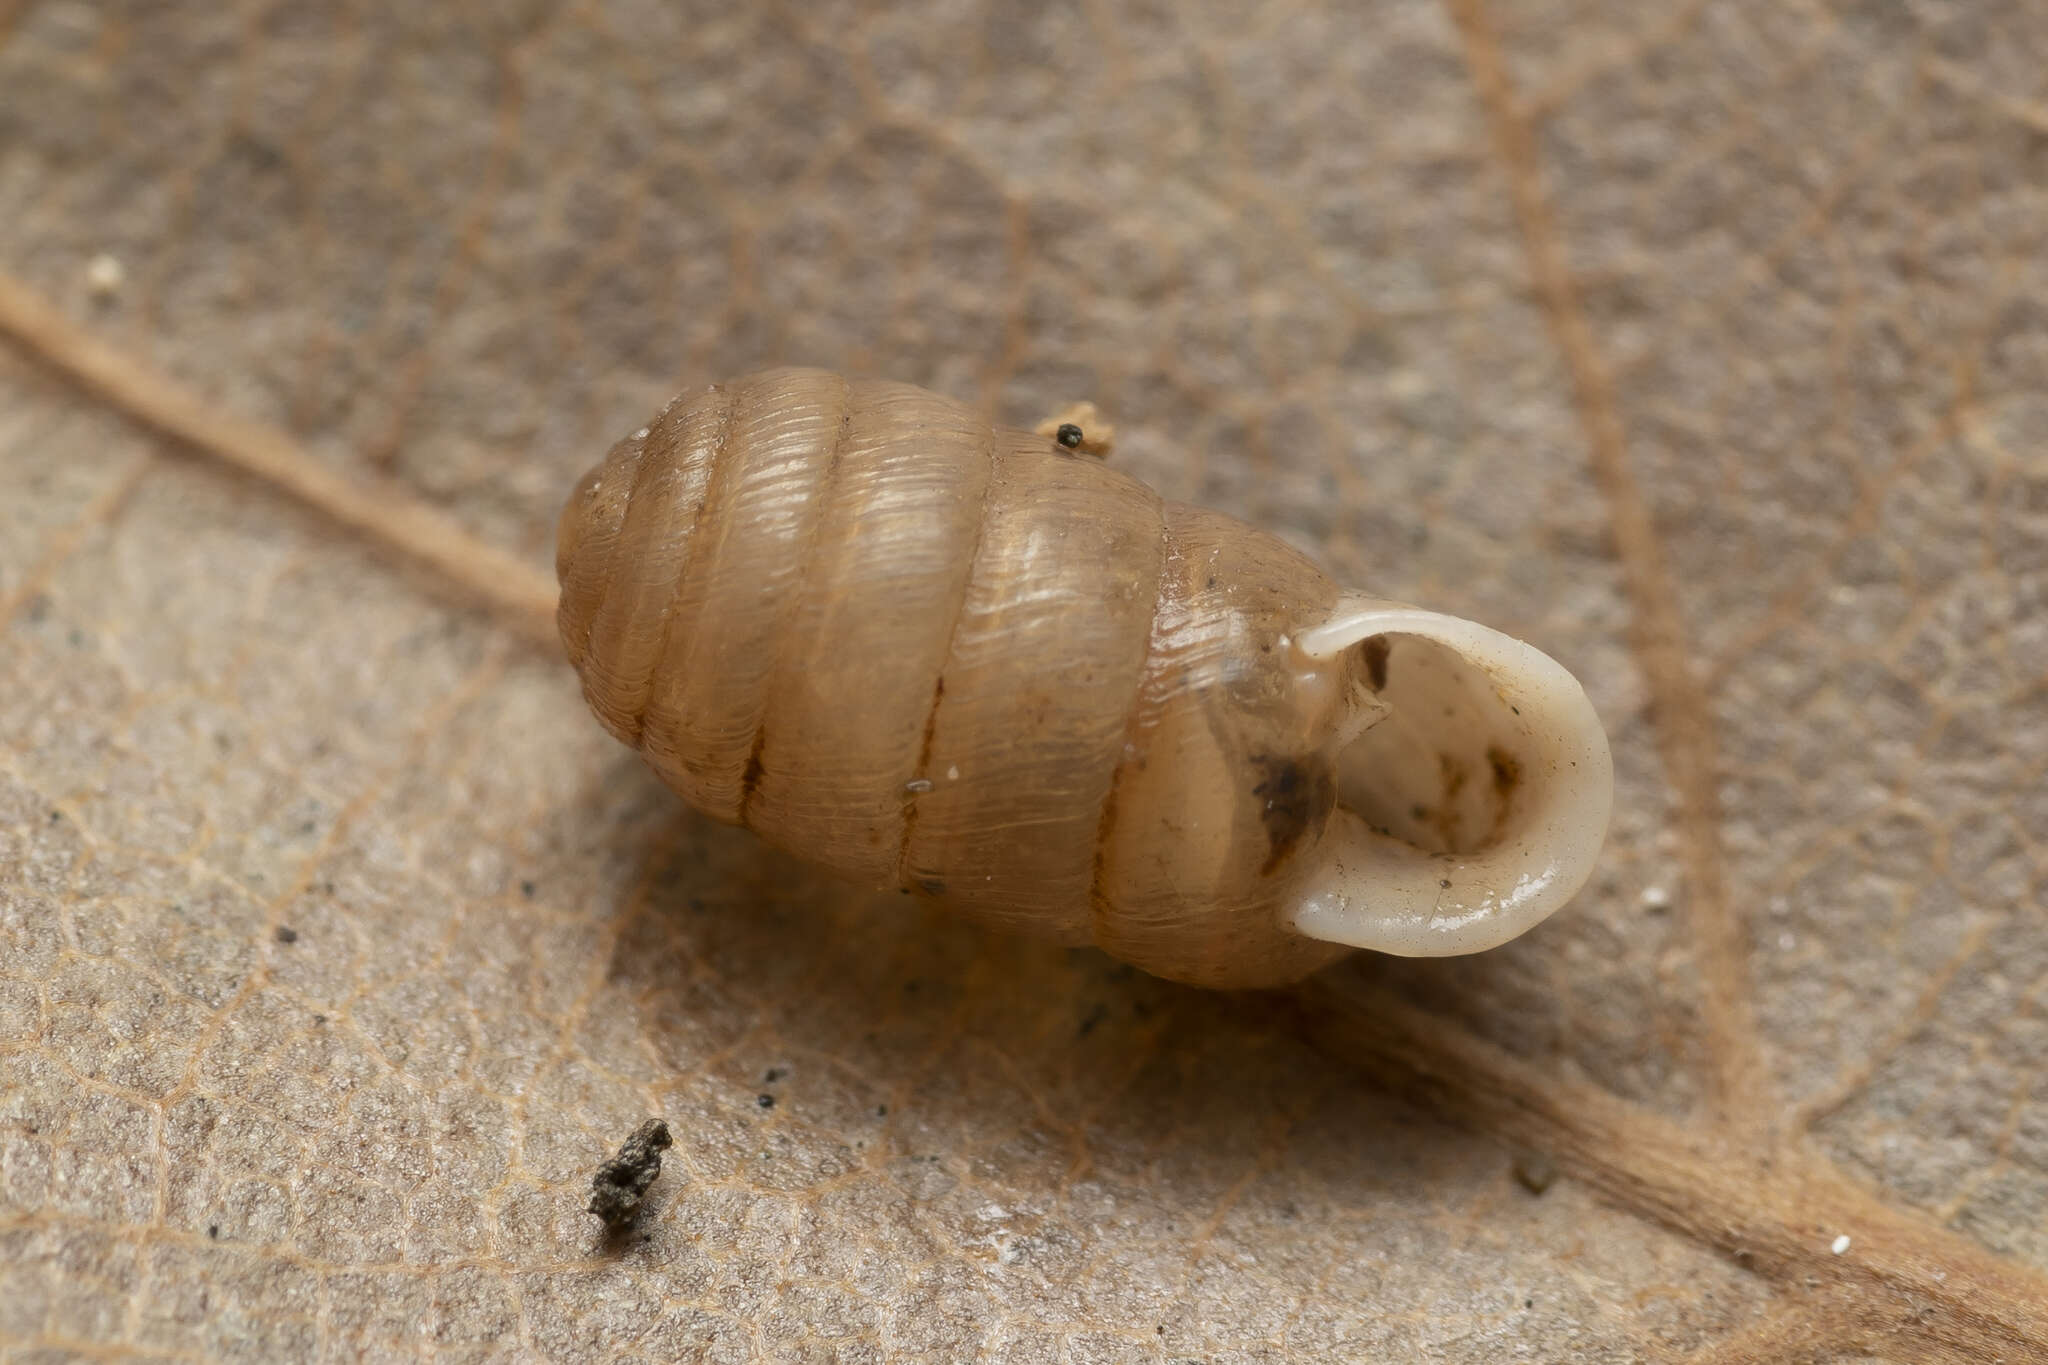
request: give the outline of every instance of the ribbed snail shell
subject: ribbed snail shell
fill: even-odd
[[[1176,502],[1041,435],[989,426],[961,403],[909,386],[785,368],[679,397],[584,476],[561,514],[557,562],[561,637],[596,716],[694,807],[841,874],[932,896],[983,921],[1102,950],[1160,976],[1211,986],[1263,986],[1297,979],[1357,945],[1412,956],[1476,951],[1515,936],[1568,900],[1588,875],[1607,826],[1612,774],[1603,730],[1575,679],[1535,649],[1473,623],[1342,591],[1302,554],[1234,518]]]

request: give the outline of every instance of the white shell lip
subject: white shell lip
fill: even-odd
[[[1603,843],[1612,808],[1612,759],[1604,728],[1579,682],[1561,664],[1524,642],[1468,620],[1359,594],[1345,594],[1326,621],[1297,635],[1294,646],[1308,661],[1324,661],[1374,636],[1428,641],[1441,668],[1463,665],[1461,684],[1500,703],[1470,723],[1492,728],[1460,735],[1461,741],[1497,745],[1515,759],[1519,780],[1497,826],[1477,848],[1441,853],[1383,831],[1340,803],[1318,849],[1319,863],[1284,916],[1294,931],[1310,938],[1404,956],[1445,956],[1482,951],[1516,938],[1570,901],[1590,876]]]

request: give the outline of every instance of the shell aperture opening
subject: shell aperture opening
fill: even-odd
[[[1527,644],[1469,620],[1348,593],[1325,621],[1296,635],[1294,647],[1306,666],[1319,667],[1354,647],[1363,651],[1371,696],[1359,700],[1366,724],[1338,728],[1338,804],[1299,895],[1286,913],[1293,930],[1307,937],[1404,956],[1454,955],[1488,949],[1522,934],[1570,900],[1590,874],[1605,836],[1612,803],[1612,761],[1603,727],[1578,681],[1557,662]]]

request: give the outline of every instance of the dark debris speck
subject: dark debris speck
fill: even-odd
[[[1516,1181],[1532,1194],[1540,1195],[1546,1191],[1556,1179],[1557,1171],[1555,1164],[1550,1158],[1539,1153],[1524,1152],[1516,1154],[1513,1164],[1513,1173]]]
[[[775,1098],[772,1094],[762,1093],[757,1096],[757,1105],[764,1110],[773,1108],[775,1104]]]
[[[647,1191],[661,1171],[661,1153],[673,1144],[666,1122],[657,1118],[641,1124],[620,1148],[617,1156],[602,1163],[593,1178],[593,1194],[587,1210],[604,1222],[607,1233],[616,1236],[635,1220]]]
[[[280,925],[275,930],[275,940],[282,944],[290,944],[296,942],[299,936],[297,931],[290,926]]]

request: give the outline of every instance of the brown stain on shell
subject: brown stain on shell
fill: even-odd
[[[1259,871],[1268,877],[1300,846],[1311,832],[1320,830],[1336,804],[1336,785],[1327,765],[1315,757],[1299,758],[1262,755],[1252,758],[1252,765],[1264,776],[1251,790],[1261,803],[1262,822],[1268,842],[1268,853]]]

